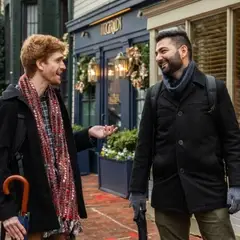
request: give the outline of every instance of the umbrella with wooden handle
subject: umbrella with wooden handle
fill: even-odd
[[[22,225],[25,227],[26,231],[28,231],[29,219],[29,214],[27,210],[29,195],[29,184],[27,180],[23,177],[19,175],[12,175],[5,180],[3,184],[3,190],[4,194],[9,195],[10,193],[9,188],[9,184],[13,181],[19,181],[23,183],[23,194],[21,208],[18,218]],[[27,240],[27,236],[25,236],[24,240]]]

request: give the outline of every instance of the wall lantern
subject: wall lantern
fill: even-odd
[[[113,62],[108,62],[108,77],[111,78],[115,76],[115,66]]]
[[[99,69],[99,65],[96,61],[96,59],[94,56],[90,61],[88,65],[88,82],[93,83],[98,81],[99,74],[100,70]]]
[[[128,58],[121,52],[116,56],[115,61],[115,75],[116,79],[126,79],[128,70]]]

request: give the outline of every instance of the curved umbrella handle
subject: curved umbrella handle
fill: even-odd
[[[27,214],[27,209],[29,194],[29,184],[27,180],[23,177],[19,175],[12,175],[5,180],[3,184],[3,192],[7,195],[9,195],[10,194],[9,187],[10,182],[17,180],[22,182],[24,186],[23,193],[22,203],[21,210],[21,215],[23,215]]]

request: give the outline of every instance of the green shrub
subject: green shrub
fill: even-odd
[[[103,157],[122,161],[125,160],[133,160],[137,141],[137,137],[138,133],[136,128],[132,130],[126,130],[120,131],[108,137],[106,143],[104,144],[100,155]]]
[[[84,129],[81,125],[74,124],[72,127],[74,133],[75,132],[80,131]]]

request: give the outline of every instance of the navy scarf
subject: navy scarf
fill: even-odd
[[[182,94],[189,83],[191,82],[193,73],[196,66],[195,62],[193,61],[191,61],[188,66],[188,67],[185,68],[181,77],[179,80],[176,80],[164,74],[163,75],[163,82],[165,86],[171,95],[173,97],[179,101],[182,95]]]

